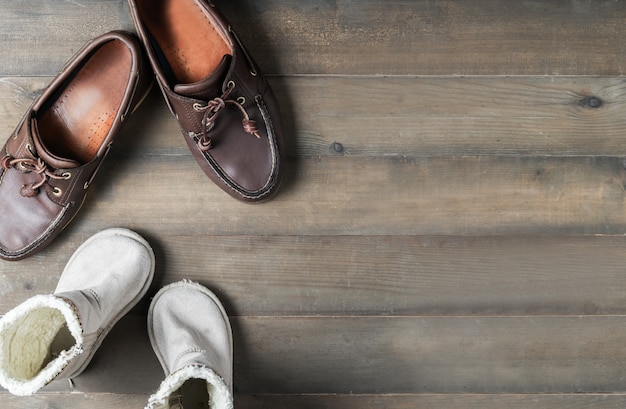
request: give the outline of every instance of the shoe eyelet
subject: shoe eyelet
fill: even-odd
[[[232,89],[234,89],[236,86],[235,82],[232,80],[230,80],[227,84],[227,88]]]
[[[29,144],[26,144],[26,148],[30,154],[34,155],[34,152],[33,152],[31,144],[27,143]]]
[[[85,182],[83,187],[85,191],[89,186],[89,181],[88,181],[86,182]]]
[[[58,197],[62,195],[62,190],[60,188],[56,187],[55,186],[52,193],[56,196]]]
[[[202,111],[200,110],[204,107],[199,103],[194,103],[193,105],[193,109],[196,111]]]
[[[254,69],[252,69],[249,71],[252,76],[256,77],[258,75],[258,71],[257,73],[256,69],[252,68]]]
[[[64,172],[61,176],[66,180],[70,179],[72,175],[70,172]]]
[[[245,105],[246,101],[246,98],[242,96],[241,96],[237,98],[237,102],[241,105]]]

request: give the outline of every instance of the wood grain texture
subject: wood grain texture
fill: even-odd
[[[234,384],[238,394],[410,394],[421,393],[482,394],[591,393],[624,392],[625,360],[626,316],[578,317],[551,316],[433,317],[319,317],[236,317],[232,319],[234,339]],[[164,377],[145,335],[145,317],[125,317],[113,330],[86,371],[74,380],[73,390],[67,382],[55,381],[45,391],[129,394],[150,394]]]
[[[540,77],[481,77],[468,78],[396,77],[275,77],[272,83],[287,113],[285,117],[295,140],[294,153],[298,155],[326,155],[333,154],[375,156],[497,155],[604,156],[624,155],[626,127],[624,118],[626,83],[620,78]]]
[[[251,0],[243,5],[222,0],[215,3],[233,20],[232,24],[253,51],[261,66],[273,73],[294,73],[415,75],[622,75],[624,71],[623,19],[626,9],[622,2],[600,1],[509,2],[505,0],[493,0],[477,2],[460,1],[418,2],[409,0],[388,2],[360,1],[356,7],[354,2],[341,0],[308,2],[277,0],[260,3]]]
[[[2,401],[2,407],[6,409],[113,409],[135,409],[142,408],[147,404],[148,395],[111,394],[107,393],[92,394],[86,393],[39,393],[31,397],[19,397],[11,395],[6,392],[0,392],[0,398]]]
[[[622,409],[626,401],[626,396],[619,394],[527,394],[520,395],[510,394],[422,394],[342,395],[333,394],[279,395],[245,395],[237,394],[235,398],[235,407],[239,409],[395,409],[497,409],[505,408],[518,409],[537,407],[544,409]],[[0,391],[0,395],[5,409],[76,409],[135,409],[143,407],[147,401],[149,395],[140,395],[96,393],[81,393],[67,394],[41,393],[29,398],[17,397]]]
[[[368,136],[355,127],[337,131],[348,119],[338,96],[332,105],[341,110],[337,114],[327,111],[332,123],[324,129],[313,124],[326,122],[306,113],[304,121],[296,118],[294,124],[311,124],[311,129],[296,133],[299,147],[292,147],[286,173],[286,187],[271,206],[253,207],[233,202],[209,181],[192,159],[173,120],[154,91],[150,102],[132,117],[96,181],[95,192],[82,213],[94,212],[101,220],[92,227],[103,228],[112,223],[133,226],[147,225],[161,232],[179,233],[183,224],[190,233],[225,234],[303,234],[307,235],[362,234],[368,235],[549,233],[586,234],[610,234],[622,232],[624,227],[624,161],[618,157],[599,156],[621,147],[623,125],[618,94],[623,92],[623,85],[605,79],[603,99],[612,92],[616,101],[596,110],[578,105],[583,94],[573,94],[576,87],[570,80],[549,92],[553,113],[541,114],[526,95],[553,86],[542,79],[524,79],[522,88],[507,84],[518,93],[518,101],[507,106],[485,89],[488,82],[468,84],[454,80],[435,80],[435,88],[470,86],[463,105],[470,107],[471,93],[480,94],[481,104],[490,103],[486,109],[476,109],[472,115],[475,128],[467,135],[460,131],[446,143],[436,129],[419,148],[420,134],[414,132],[400,138],[393,124],[400,117],[417,126],[407,109],[389,118],[368,103],[361,103],[351,121],[378,115],[381,122],[388,121],[389,137],[375,131]],[[5,79],[2,83],[3,139],[7,137],[45,80]],[[545,130],[540,125],[520,135],[512,128],[513,138],[506,133],[506,123],[515,112],[527,125],[543,123],[536,117],[542,115],[564,129]],[[317,102],[295,107],[296,112],[321,112],[323,95],[319,92]],[[317,87],[306,79],[293,81],[303,96]],[[423,117],[441,116],[435,123],[445,124],[446,109],[442,105]],[[380,87],[397,87],[389,95],[401,92],[403,81],[381,80]],[[163,182],[169,179],[186,181],[165,187]],[[462,108],[455,114],[458,121],[465,121]],[[340,80],[329,80],[325,85],[339,85]],[[526,133],[537,136],[528,143]],[[491,126],[498,128],[489,137]],[[210,202],[210,213],[203,216]],[[153,200],[156,191],[160,200]],[[265,209],[258,218],[259,208]]]
[[[417,75],[623,75],[626,68],[624,43],[626,6],[620,1],[592,1],[511,2],[504,0],[473,2],[451,0],[435,2],[405,0],[390,2],[360,1],[356,7],[353,2],[344,0],[304,2],[295,0],[245,1],[231,2],[223,0],[215,2],[228,18],[266,74]],[[34,1],[23,0],[5,4],[0,11],[0,42],[5,57],[0,60],[0,75],[54,75],[75,50],[89,39],[112,29],[133,29],[125,0]]]
[[[217,293],[231,316],[397,316],[460,315],[467,316],[504,315],[597,315],[620,314],[626,311],[624,261],[626,240],[623,236],[583,237],[556,237],[362,236],[247,236],[163,235],[142,227],[140,232],[150,241],[157,255],[157,271],[151,294],[165,284],[184,279],[199,281]],[[49,249],[21,263],[0,263],[0,311],[6,311],[34,294],[53,292],[68,257],[89,236],[72,231],[66,233]],[[146,312],[147,298],[131,314],[140,316]]]
[[[3,23],[0,29],[0,75],[12,74],[25,75],[55,75],[76,52],[88,41],[97,36],[112,30],[135,30],[125,0],[93,0],[51,1],[21,0],[6,2],[0,10],[0,19]]]
[[[0,262],[0,315],[33,294],[52,293],[67,259],[80,244],[99,230],[120,225],[139,231],[155,247],[157,274],[147,297],[114,327],[86,371],[73,382],[54,382],[34,398],[17,398],[0,391],[3,408],[140,408],[165,376],[148,342],[145,319],[150,296],[165,284],[186,278],[199,281],[217,293],[233,321],[235,345],[236,407],[327,409],[378,408],[613,408],[625,406],[626,276],[623,272],[626,223],[626,89],[625,2],[613,1],[377,1],[215,0],[271,82],[280,103],[288,135],[285,187],[273,201],[256,206],[236,202],[209,181],[193,160],[157,88],[127,122],[77,218],[46,251],[18,263]],[[133,29],[125,0],[19,1],[5,3],[0,10],[0,139],[3,144],[35,97],[85,41],[112,29]]]
[[[425,394],[407,394],[357,395],[246,395],[237,397],[236,403],[238,408],[275,409],[426,409],[499,409],[505,408],[514,409],[528,408],[557,409],[616,409],[624,407],[626,397],[620,394],[560,394],[556,395],[536,394],[515,395],[511,394],[445,394],[441,395]]]
[[[626,223],[624,182],[626,175],[624,159],[615,158],[442,157],[426,158],[377,157],[364,160],[347,156],[306,158],[287,164],[285,187],[269,205],[253,206],[237,203],[210,182],[191,157],[116,157],[114,152],[94,183],[90,197],[78,217],[85,221],[76,225],[80,232],[116,225],[150,229],[156,234],[169,234],[244,235],[395,235],[618,234],[624,231]],[[164,183],[164,175],[169,180],[185,183]]]
[[[103,166],[73,227],[83,233],[117,224],[137,229],[149,229],[154,234],[169,234],[244,235],[405,235],[576,234],[620,234],[626,226],[624,183],[626,176],[624,160],[617,158],[448,157],[426,158],[376,157],[365,161],[347,156],[306,158],[287,164],[285,187],[270,205],[252,206],[236,202],[209,181],[191,157],[144,156],[140,157],[116,156],[115,151]]]
[[[287,131],[287,154],[292,157],[313,156],[380,156],[421,157],[450,155],[559,156],[626,156],[626,122],[623,113],[626,109],[626,81],[617,78],[523,77],[508,78],[478,77],[467,78],[347,77],[274,77],[270,81],[280,101]],[[123,132],[117,139],[118,153],[130,155],[189,155],[175,119],[166,108],[160,92],[155,89],[141,108],[129,120]],[[0,77],[0,140],[4,141],[13,130],[32,101],[52,78],[46,77]]]
[[[477,318],[457,317],[339,318],[335,317],[303,318],[248,318],[234,321],[239,344],[236,350],[235,380],[241,392],[306,393],[479,393],[559,393],[623,391],[624,361],[624,317],[549,317],[485,317]],[[589,369],[593,367],[593,377],[589,376]]]

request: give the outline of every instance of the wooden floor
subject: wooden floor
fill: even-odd
[[[288,135],[289,160],[284,189],[270,202],[256,206],[236,202],[209,181],[191,157],[173,119],[156,89],[123,129],[78,218],[46,251],[22,262],[0,262],[0,314],[32,295],[52,292],[66,260],[84,240],[101,229],[122,225],[142,233],[156,249],[158,268],[151,295],[162,285],[185,278],[199,281],[218,293],[231,317],[234,331],[236,404],[238,408],[308,409],[431,408],[626,408],[626,18],[626,2],[609,0],[533,1],[379,1],[215,0],[266,74],[279,99]],[[3,3],[0,12],[0,140],[3,144],[35,96],[88,39],[112,29],[133,29],[125,0],[22,0]],[[115,327],[85,373],[70,383],[57,381],[33,398],[19,398],[0,391],[1,408],[141,408],[164,377],[144,331],[147,299]]]

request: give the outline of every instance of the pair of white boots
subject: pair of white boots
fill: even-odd
[[[34,296],[5,314],[0,320],[0,385],[16,395],[25,396],[33,394],[55,379],[70,379],[80,374],[86,367],[111,327],[145,295],[153,278],[155,261],[154,254],[150,246],[139,234],[126,229],[116,228],[103,231],[90,238],[77,249],[65,267],[54,294]],[[146,409],[183,409],[192,408],[233,409],[232,380],[232,332],[225,310],[214,294],[199,284],[187,280],[163,287],[153,299],[148,312],[148,331],[152,346],[165,372],[165,378],[156,392],[149,399]]]

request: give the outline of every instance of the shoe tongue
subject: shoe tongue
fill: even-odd
[[[232,59],[232,55],[224,55],[221,61],[215,70],[209,76],[204,79],[194,83],[184,84],[178,84],[174,86],[174,90],[177,94],[192,98],[204,100],[208,101],[222,94],[222,85]]]
[[[74,160],[60,157],[50,152],[41,140],[38,130],[38,125],[35,117],[31,122],[31,136],[35,146],[36,153],[42,160],[55,169],[69,169],[77,167],[81,165],[80,163]]]

